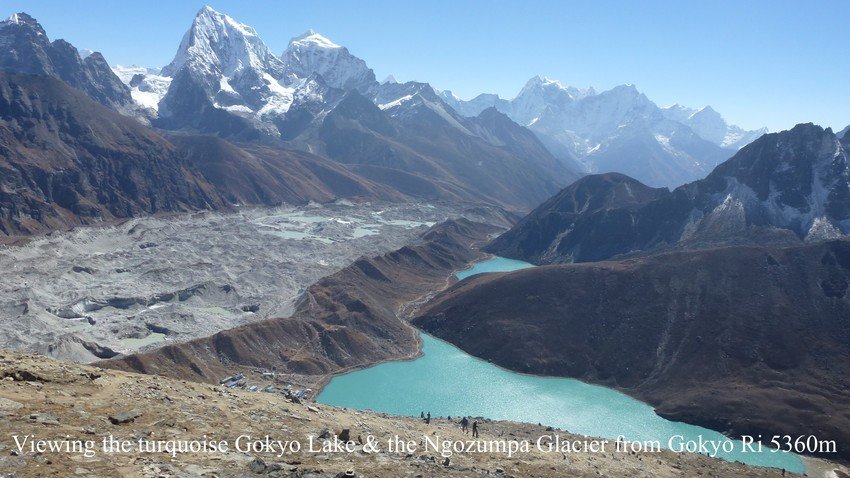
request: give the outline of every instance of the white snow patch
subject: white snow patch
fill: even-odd
[[[323,48],[335,49],[343,47],[334,43],[330,40],[314,31],[313,29],[309,29],[308,31],[301,35],[292,39],[289,43],[306,46],[311,44]]]
[[[406,95],[388,103],[380,104],[377,106],[382,110],[387,110],[393,108],[402,104],[412,99],[414,95]]]

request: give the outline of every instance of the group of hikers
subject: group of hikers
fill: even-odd
[[[461,427],[464,434],[469,434],[470,430],[470,421],[469,417],[463,416],[460,422]],[[476,420],[471,422],[471,430],[473,439],[479,437],[478,421]],[[430,424],[431,420],[431,415],[430,411],[426,414],[424,411],[420,413],[420,419],[421,417],[426,424]],[[451,421],[451,415],[447,419]]]

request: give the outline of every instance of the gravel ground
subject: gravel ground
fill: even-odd
[[[541,436],[550,444],[556,434],[563,443],[587,440],[583,437],[535,424],[492,421],[478,417],[481,437],[468,449],[470,437],[462,432],[456,420],[435,417],[429,425],[418,419],[305,403],[291,403],[279,393],[248,392],[207,385],[101,369],[0,350],[0,472],[22,477],[212,477],[258,476],[303,478],[338,478],[350,470],[355,477],[476,477],[503,478],[586,477],[629,477],[652,478],[707,477],[725,478],[798,476],[775,469],[757,468],[694,454],[678,454],[668,451],[634,453],[616,450],[610,443],[604,452],[554,451],[542,452],[533,447],[512,455],[486,448],[479,452],[479,444],[525,440],[534,445]],[[38,452],[27,447],[19,450],[12,436],[59,442],[91,442],[93,455],[67,450]],[[229,443],[229,450],[217,452],[185,452],[173,453],[133,449],[137,443],[171,443],[181,451],[189,447],[181,444],[201,440]],[[250,436],[250,443],[265,444],[265,438],[302,443],[302,449],[236,448],[239,436]],[[105,452],[99,447],[108,438],[131,445],[126,450]],[[345,442],[347,433],[352,452],[326,451],[335,439]],[[395,440],[416,444],[416,450],[390,451],[388,443]],[[847,468],[823,462],[823,469],[832,475],[808,475],[826,478]],[[439,443],[460,443],[464,449],[442,446],[428,448],[426,438]],[[370,451],[366,446],[371,436],[378,447]],[[308,448],[312,435],[315,448]]]

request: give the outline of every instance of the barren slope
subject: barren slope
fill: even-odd
[[[299,300],[291,317],[270,319],[223,331],[212,336],[118,359],[100,362],[102,366],[216,383],[236,366],[242,369],[263,369],[294,374],[299,383],[314,385],[320,383],[330,374],[387,360],[413,356],[418,353],[418,339],[415,331],[400,318],[402,306],[445,287],[453,272],[483,255],[473,247],[484,242],[499,229],[492,226],[461,219],[447,221],[429,230],[417,243],[383,255],[370,258],[364,257],[311,286]]]

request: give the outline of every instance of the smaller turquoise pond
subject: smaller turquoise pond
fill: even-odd
[[[664,448],[671,436],[681,435],[685,440],[730,440],[718,432],[695,426],[666,420],[655,414],[652,407],[613,390],[572,379],[526,375],[506,370],[471,356],[446,342],[422,333],[423,355],[415,360],[385,363],[333,378],[318,397],[318,402],[331,405],[418,417],[421,411],[430,412],[435,417],[468,415],[549,425],[575,433],[612,439],[622,435],[629,441],[658,440]],[[804,472],[802,461],[795,455],[765,451],[758,453],[743,453],[741,443],[736,441],[735,452],[717,454],[729,460],[736,460],[755,465],[782,468],[795,472]],[[457,274],[461,279],[478,273],[521,269],[531,264],[496,257]]]
[[[491,272],[508,272],[522,269],[530,267],[534,267],[534,265],[523,261],[499,257],[495,257],[488,260],[476,263],[470,268],[456,273],[456,277],[462,280],[466,278],[477,274]]]

